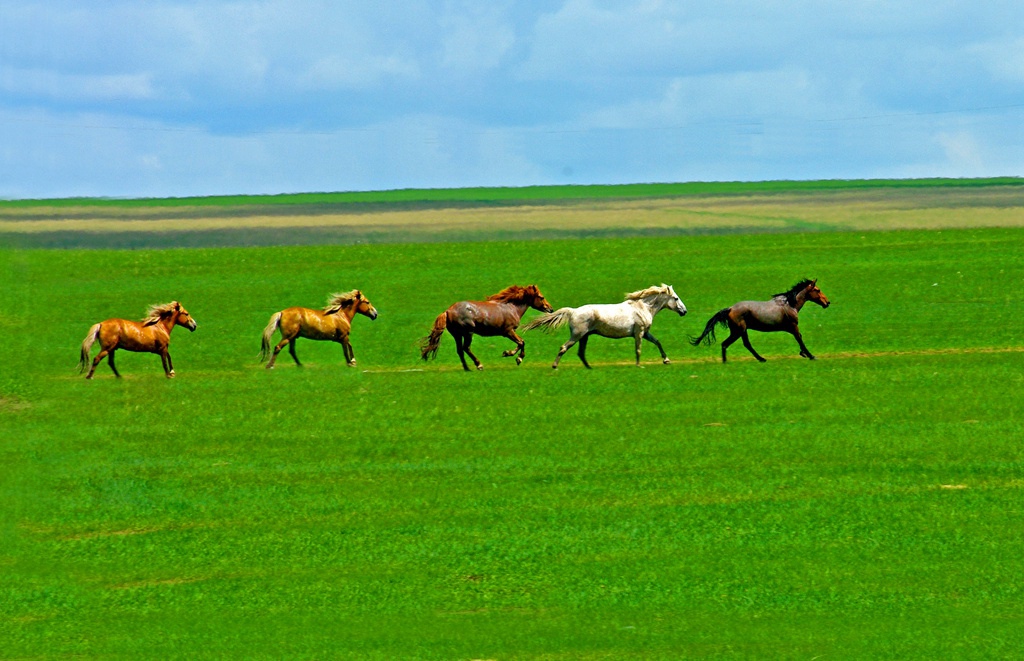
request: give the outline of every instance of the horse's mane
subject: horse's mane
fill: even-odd
[[[344,293],[334,293],[329,296],[328,304],[324,307],[324,312],[328,314],[332,314],[336,313],[345,307],[359,299],[361,296],[361,291],[357,289]]]
[[[147,326],[155,324],[163,317],[173,312],[178,304],[177,300],[172,302],[163,304],[149,306],[146,313],[146,317],[142,319],[143,325]]]
[[[487,297],[486,301],[505,302],[520,302],[526,299],[529,294],[529,287],[522,287],[518,285],[513,285],[504,289],[497,293]]]
[[[670,289],[669,285],[663,283],[661,286],[653,286],[640,290],[625,294],[624,300],[639,300],[654,296],[668,294]]]
[[[796,305],[796,296],[809,285],[813,284],[814,280],[807,278],[805,278],[791,287],[788,291],[775,294],[772,295],[772,298],[785,297],[789,305],[794,306]]]

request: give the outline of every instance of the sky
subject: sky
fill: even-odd
[[[562,184],[865,178],[1024,176],[1024,3],[1013,1],[790,1],[448,0],[160,2],[0,0],[0,198],[88,196],[133,197]]]

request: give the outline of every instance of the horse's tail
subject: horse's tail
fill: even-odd
[[[525,331],[541,328],[544,332],[550,332],[565,325],[569,320],[575,309],[570,307],[564,307],[553,312],[547,313],[541,315],[521,328]]]
[[[441,338],[447,326],[447,310],[436,317],[434,324],[429,335],[421,339],[419,343],[420,344],[421,356],[424,361],[435,357],[440,345]]]
[[[82,342],[79,366],[79,373],[83,372],[90,361],[90,354],[91,348],[98,338],[101,326],[101,323],[97,323],[90,328],[87,335]]]
[[[728,322],[728,316],[731,308],[726,308],[719,311],[709,319],[701,335],[695,338],[691,336],[688,340],[693,347],[702,344],[706,346],[711,346],[716,341],[715,328],[718,325],[726,326]]]
[[[260,362],[264,362],[269,356],[271,352],[271,339],[275,330],[279,329],[282,312],[277,312],[271,317],[269,322],[262,335],[262,343],[259,358]]]

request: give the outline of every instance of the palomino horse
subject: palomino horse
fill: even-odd
[[[120,349],[136,352],[147,352],[160,354],[167,378],[173,378],[175,374],[168,350],[170,334],[176,324],[194,331],[198,325],[178,301],[165,304],[152,306],[148,309],[146,318],[139,322],[116,318],[103,321],[91,327],[81,346],[80,373],[89,362],[91,346],[99,339],[101,350],[93,360],[86,379],[92,379],[97,366],[103,358],[107,357],[109,366],[117,378],[121,377],[115,365],[115,350]]]
[[[671,363],[661,344],[650,332],[654,317],[663,307],[677,312],[681,317],[688,311],[670,285],[663,284],[627,294],[624,302],[617,304],[592,304],[576,308],[566,307],[541,316],[524,326],[524,330],[542,329],[548,332],[569,323],[571,337],[560,349],[551,368],[557,369],[560,360],[573,344],[579,343],[578,354],[585,367],[591,368],[584,355],[589,336],[593,334],[611,338],[633,337],[635,341],[636,363],[640,364],[641,342],[644,338],[657,346],[665,364]]]
[[[473,334],[484,336],[504,336],[516,343],[516,349],[503,351],[504,357],[515,356],[517,365],[522,363],[525,356],[525,342],[515,331],[524,312],[530,307],[545,312],[551,312],[552,308],[536,286],[532,284],[525,287],[513,285],[489,297],[484,301],[464,301],[455,303],[437,317],[429,336],[421,340],[421,357],[425,360],[436,356],[445,329],[455,338],[457,352],[465,370],[470,370],[463,354],[468,354],[479,371],[484,368],[470,349]]]
[[[794,336],[800,348],[800,355],[811,360],[815,359],[805,345],[798,327],[798,314],[806,301],[811,300],[826,309],[831,303],[817,286],[815,280],[806,279],[794,285],[790,290],[774,295],[770,301],[741,301],[716,313],[707,323],[700,337],[689,339],[693,347],[703,343],[709,347],[715,340],[715,325],[729,326],[731,336],[721,343],[722,361],[726,363],[726,349],[739,338],[749,352],[761,363],[766,360],[753,349],[748,338],[748,329],[765,332],[784,331]]]
[[[272,369],[279,353],[287,343],[291,355],[297,365],[302,366],[295,351],[296,341],[300,337],[316,340],[336,341],[342,344],[348,366],[357,365],[349,338],[352,320],[357,312],[373,320],[378,316],[377,311],[360,290],[353,290],[346,293],[330,295],[328,304],[323,311],[300,307],[290,307],[273,315],[263,333],[260,357],[261,362],[271,356],[266,368]],[[279,328],[283,339],[273,348],[272,356],[270,351],[272,335]]]

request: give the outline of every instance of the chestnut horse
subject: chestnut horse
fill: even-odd
[[[751,347],[747,331],[750,329],[764,332],[785,331],[794,336],[800,348],[800,355],[811,360],[815,359],[804,343],[798,325],[798,314],[806,301],[812,301],[826,309],[831,303],[816,285],[817,280],[806,279],[794,285],[790,290],[774,295],[770,301],[741,301],[716,313],[707,323],[702,334],[696,338],[690,338],[691,345],[696,346],[702,343],[709,347],[715,340],[715,325],[729,326],[730,336],[721,345],[722,361],[726,363],[726,349],[739,338],[749,352],[760,362],[767,361]]]
[[[81,346],[80,373],[89,362],[91,346],[99,339],[101,350],[93,360],[86,379],[92,379],[97,366],[103,358],[107,357],[109,366],[117,378],[121,377],[115,365],[115,350],[120,349],[136,352],[147,352],[160,354],[167,378],[173,378],[175,374],[168,350],[170,334],[176,324],[194,331],[198,325],[178,301],[165,304],[152,306],[148,309],[146,318],[139,322],[116,318],[103,321],[91,327]]]
[[[543,312],[551,312],[552,308],[535,284],[524,287],[513,285],[489,297],[484,301],[464,301],[455,303],[437,317],[429,336],[421,340],[421,357],[425,360],[435,357],[444,331],[448,330],[455,340],[457,352],[465,370],[469,370],[464,354],[468,354],[479,371],[484,367],[470,349],[473,335],[506,337],[516,343],[516,348],[504,351],[503,357],[516,356],[517,365],[522,363],[525,356],[525,342],[515,331],[525,310],[531,307]]]
[[[349,338],[352,320],[357,312],[373,320],[378,316],[377,311],[359,289],[344,293],[331,295],[327,305],[323,311],[300,307],[291,307],[273,314],[263,333],[260,357],[261,362],[271,356],[266,368],[272,369],[279,353],[286,344],[296,365],[301,366],[295,348],[297,339],[301,337],[316,340],[336,341],[342,345],[347,364],[351,366],[357,365]],[[280,328],[282,339],[274,348],[272,354],[270,350],[272,334]]]

